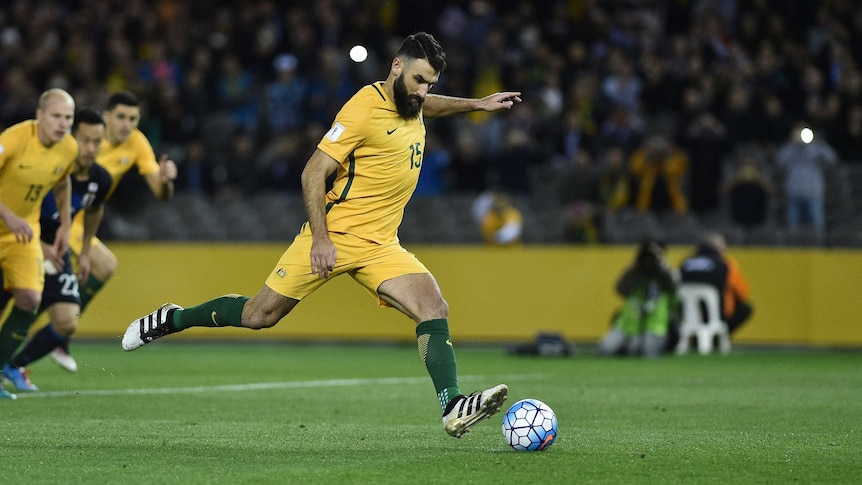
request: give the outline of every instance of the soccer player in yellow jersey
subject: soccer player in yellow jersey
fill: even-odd
[[[305,204],[309,219],[273,269],[261,291],[255,296],[226,295],[187,309],[169,303],[130,324],[122,340],[124,350],[133,350],[160,337],[193,326],[233,326],[257,329],[274,326],[303,299],[331,278],[346,273],[368,290],[381,305],[394,307],[415,321],[419,352],[434,385],[443,411],[443,427],[448,434],[458,438],[479,421],[497,412],[507,397],[508,388],[503,384],[464,397],[458,385],[455,356],[448,328],[448,307],[433,276],[419,260],[400,245],[397,233],[406,205],[417,184],[425,147],[425,127],[422,116],[441,116],[464,112],[504,110],[521,100],[518,92],[501,92],[479,99],[456,98],[428,94],[446,66],[445,54],[433,36],[422,32],[406,37],[393,61],[387,79],[364,87],[346,103],[308,161],[301,177]],[[336,175],[332,190],[325,191],[326,178],[335,171]]]
[[[51,262],[56,267],[63,267],[62,256],[68,248],[70,221],[70,172],[78,153],[78,145],[69,132],[74,119],[75,102],[68,93],[60,89],[50,89],[40,96],[35,119],[18,123],[0,133],[0,250],[0,264],[4,277],[4,288],[13,294],[14,304],[0,330],[0,368],[6,364],[26,338],[40,305],[44,282],[44,257],[40,241],[40,216],[42,202],[48,192],[53,189],[61,220],[53,244],[55,250]],[[15,398],[15,396],[0,388],[0,398]]]
[[[76,112],[71,132],[78,144],[78,154],[71,173],[71,214],[84,211],[85,243],[79,256],[78,274],[73,270],[70,251],[60,256],[65,264],[59,268],[49,264],[54,256],[52,244],[60,221],[53,193],[49,192],[42,203],[40,222],[42,247],[45,258],[45,282],[41,300],[40,312],[47,312],[51,321],[33,334],[31,338],[0,371],[0,376],[18,391],[33,392],[39,390],[29,379],[26,366],[46,355],[73,335],[77,328],[80,314],[79,280],[85,281],[89,272],[89,257],[90,245],[103,216],[105,198],[112,185],[112,180],[107,170],[95,163],[104,135],[104,121],[101,111],[86,106]],[[4,290],[0,295],[0,308],[4,308],[12,296]]]
[[[108,194],[108,198],[113,194],[124,175],[134,168],[143,177],[154,196],[161,201],[168,200],[173,196],[173,182],[177,174],[176,164],[164,155],[157,161],[153,148],[145,136],[138,128],[141,116],[139,99],[131,92],[121,91],[111,95],[108,100],[104,117],[105,121],[105,133],[97,163],[106,169],[113,179],[113,184]],[[117,258],[104,243],[97,238],[93,238],[90,259],[91,270],[88,278],[83,283],[80,293],[82,313],[96,294],[112,276],[117,268]],[[65,369],[74,372],[77,368],[77,364],[69,351],[67,338],[63,344],[51,353],[52,360]],[[84,235],[83,212],[74,217],[71,231],[70,242],[73,253],[79,255]]]

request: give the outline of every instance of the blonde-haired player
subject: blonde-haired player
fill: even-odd
[[[71,213],[84,212],[84,244],[80,254],[77,275],[73,268],[69,251],[61,255],[56,255],[52,246],[60,220],[53,194],[48,192],[42,204],[40,221],[42,246],[46,258],[45,281],[40,310],[48,313],[51,321],[33,334],[31,338],[0,371],[0,375],[18,391],[31,392],[39,390],[30,380],[26,367],[46,355],[71,337],[77,329],[80,313],[79,281],[85,281],[89,272],[89,253],[92,241],[102,220],[105,198],[112,185],[112,179],[104,168],[95,163],[104,135],[104,121],[100,110],[86,106],[76,112],[71,132],[80,148],[71,175]],[[5,307],[11,295],[4,291],[0,296],[0,306]],[[62,258],[63,266],[55,266],[49,262],[58,256]]]
[[[78,145],[69,132],[74,119],[75,104],[72,96],[62,89],[49,89],[40,96],[35,119],[17,123],[0,133],[0,246],[0,267],[3,271],[4,289],[14,294],[14,304],[0,330],[0,367],[4,366],[26,339],[39,307],[44,284],[44,257],[41,245],[39,216],[43,199],[50,190],[54,190],[60,221],[53,245],[55,252],[51,263],[58,267],[62,266],[62,256],[68,248],[70,221],[70,172],[78,153]],[[12,394],[0,388],[0,398],[16,398]]]

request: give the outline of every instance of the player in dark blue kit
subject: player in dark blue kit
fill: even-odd
[[[78,276],[74,272],[68,251],[64,254],[57,254],[52,244],[59,224],[59,216],[52,192],[43,201],[40,221],[42,245],[45,259],[45,283],[40,311],[48,310],[51,322],[35,333],[30,341],[2,368],[2,377],[19,391],[38,391],[37,387],[29,381],[25,366],[44,356],[68,340],[77,328],[80,311],[79,280],[86,280],[89,272],[89,251],[92,240],[98,229],[103,215],[105,198],[112,184],[112,178],[106,169],[95,163],[104,137],[105,126],[101,112],[92,108],[81,108],[75,116],[72,132],[79,146],[79,155],[75,162],[71,176],[72,187],[71,204],[72,217],[80,210],[84,210],[84,244],[78,260]],[[0,305],[5,306],[12,295],[4,292],[0,298]]]

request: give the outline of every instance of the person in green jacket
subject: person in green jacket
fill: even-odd
[[[648,357],[660,357],[668,346],[677,319],[678,305],[677,291],[679,284],[679,272],[671,267],[666,258],[666,243],[652,238],[646,238],[639,244],[634,263],[624,271],[616,286],[616,290],[625,299],[622,308],[614,315],[611,329],[598,344],[598,354],[606,356],[629,355]]]

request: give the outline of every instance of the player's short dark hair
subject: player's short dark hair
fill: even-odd
[[[120,91],[111,95],[108,99],[106,107],[107,111],[112,111],[117,105],[121,105],[137,107],[141,105],[138,97],[135,94],[128,91]]]
[[[398,57],[404,57],[412,59],[423,59],[427,61],[437,73],[442,73],[447,66],[446,59],[446,55],[438,41],[432,35],[425,32],[418,32],[408,36],[403,42],[397,54]]]
[[[74,135],[81,124],[98,125],[104,125],[105,123],[101,111],[93,107],[86,106],[81,108],[76,112],[71,131]]]

